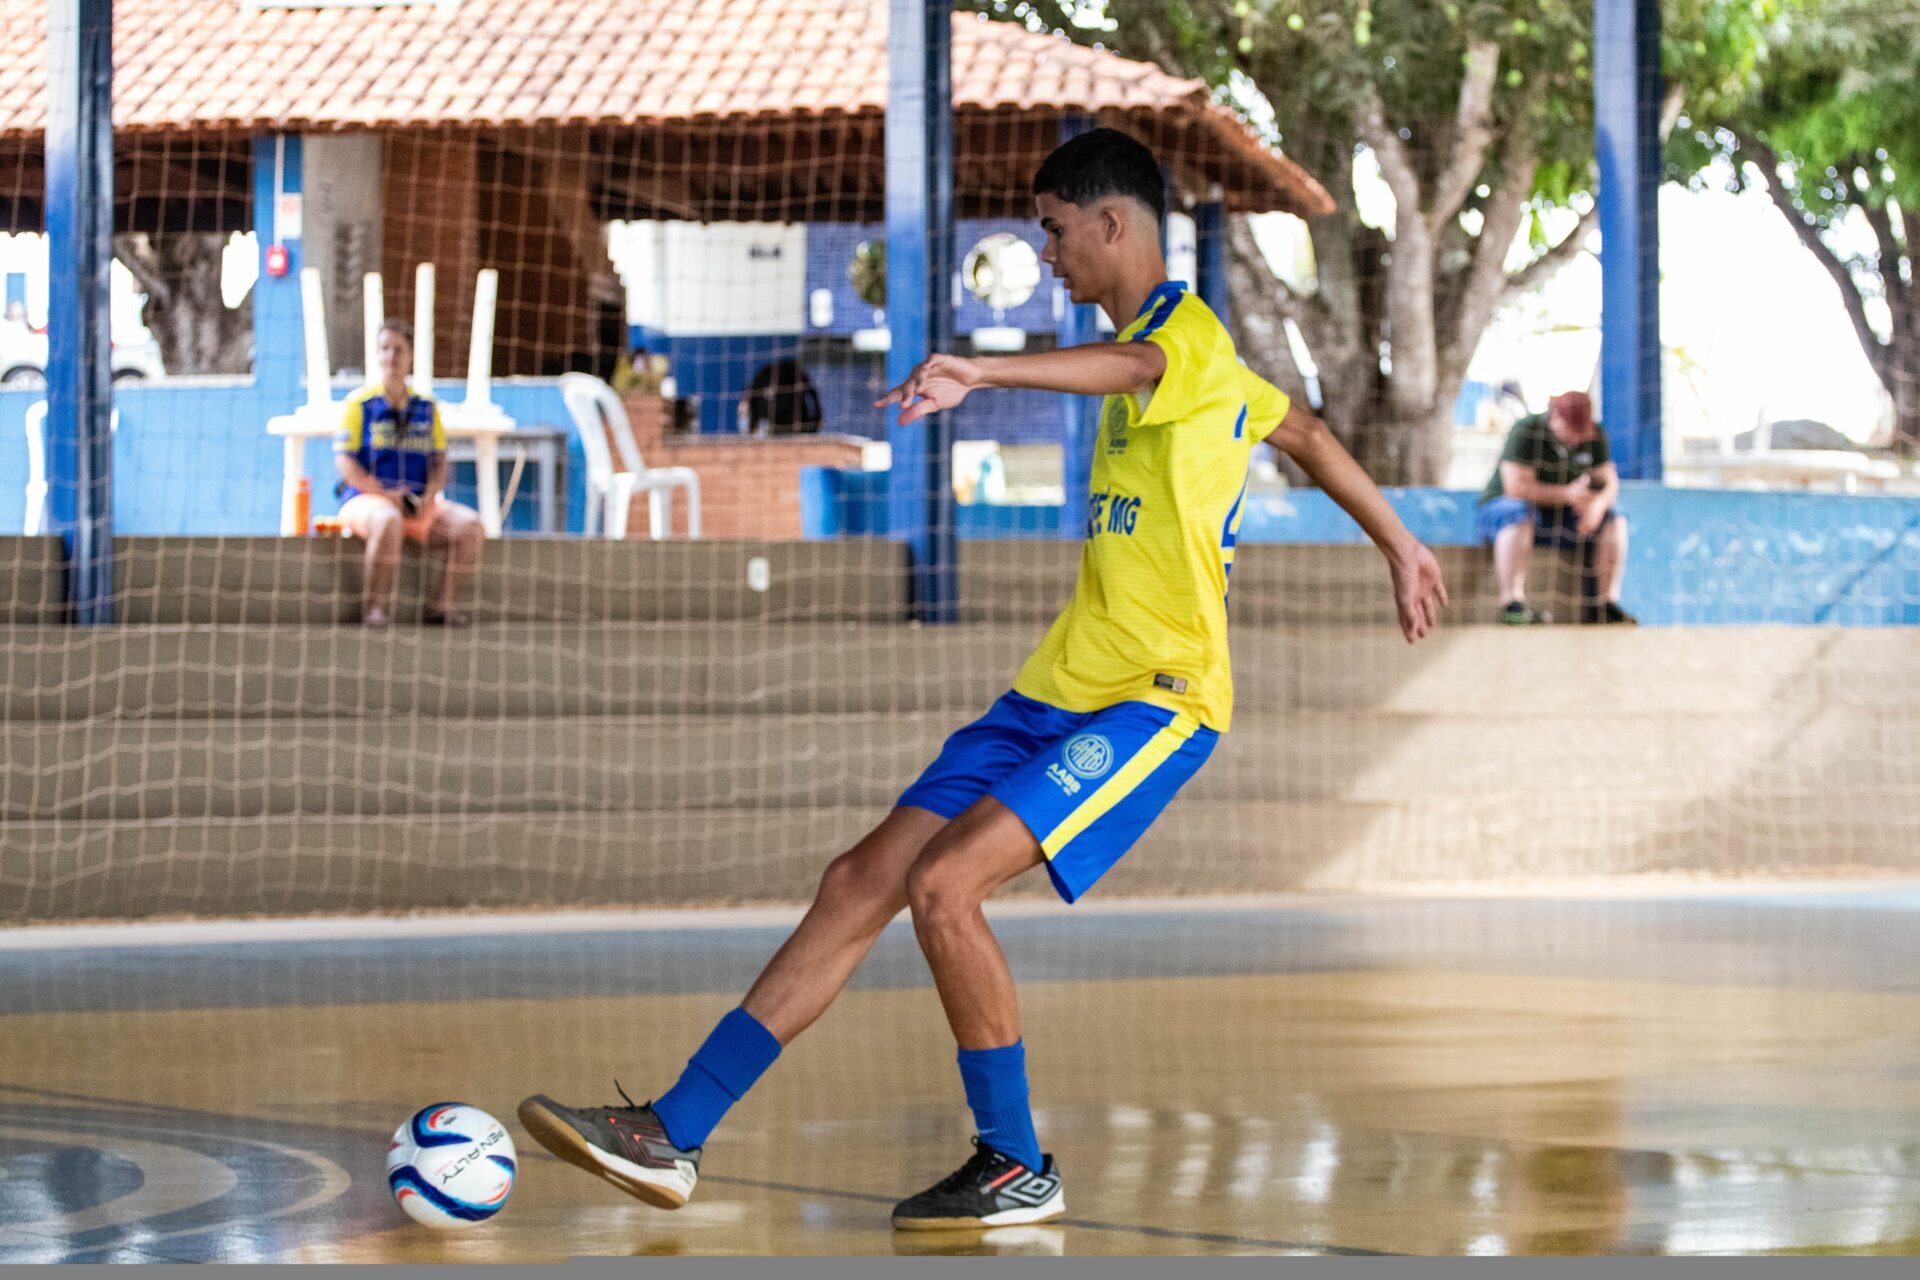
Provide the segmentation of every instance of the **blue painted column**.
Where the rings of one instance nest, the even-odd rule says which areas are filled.
[[[255,384],[268,414],[289,413],[306,398],[302,386],[305,363],[299,278],[304,261],[300,236],[287,236],[279,225],[279,196],[301,194],[301,138],[297,135],[261,134],[253,139],[253,219],[261,270],[252,292]],[[267,256],[277,243],[286,250],[288,259],[286,274],[277,278],[267,275]]]
[[[1058,536],[1072,541],[1085,538],[1091,466],[1096,437],[1100,402],[1090,396],[1061,396],[1062,419],[1063,505]],[[1099,340],[1097,308],[1064,299],[1064,307],[1057,328],[1057,343],[1063,348]],[[1060,135],[1062,144],[1095,128],[1092,119],[1072,114],[1062,117]]]
[[[955,317],[950,0],[889,0],[889,91],[885,131],[887,267],[887,315],[892,338],[886,366],[890,385],[897,385],[927,353],[952,351]],[[915,619],[926,624],[957,621],[958,582],[955,502],[951,482],[952,415],[936,413],[904,428],[890,424],[889,531],[909,546],[911,603]]]
[[[1658,0],[1600,0],[1595,4],[1594,77],[1603,281],[1601,410],[1620,475],[1627,480],[1662,479],[1662,357],[1659,308],[1658,191],[1661,173],[1659,115],[1664,91],[1660,66],[1661,21]]]
[[[76,624],[104,624],[113,621],[112,469],[109,272],[112,261],[112,0],[50,0],[47,9],[49,70],[45,156],[46,223],[50,244],[49,350],[47,374],[48,513],[50,528],[65,541],[69,567],[69,601]]]
[[[1199,203],[1194,212],[1197,248],[1196,291],[1221,322],[1231,330],[1230,297],[1227,270],[1226,236],[1227,229],[1224,203],[1216,200]]]

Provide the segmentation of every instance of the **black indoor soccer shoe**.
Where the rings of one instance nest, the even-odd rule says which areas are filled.
[[[1057,1165],[1051,1156],[1043,1156],[1043,1168],[1036,1172],[975,1137],[975,1153],[961,1168],[930,1189],[899,1203],[893,1211],[892,1225],[899,1230],[935,1230],[977,1228],[1038,1223],[1061,1216],[1065,1211],[1063,1188]]]
[[[552,1154],[659,1208],[678,1209],[688,1202],[696,1185],[702,1149],[685,1150],[674,1147],[652,1106],[634,1106],[621,1090],[626,1107],[566,1107],[541,1094],[522,1101],[517,1114],[526,1131]]]

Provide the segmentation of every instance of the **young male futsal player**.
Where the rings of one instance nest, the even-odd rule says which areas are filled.
[[[1120,329],[1115,342],[978,361],[934,354],[878,403],[901,406],[901,423],[956,406],[976,388],[1019,387],[1104,397],[1075,596],[1003,697],[979,720],[957,731],[876,829],[826,868],[813,905],[735,1009],[719,1022],[671,1089],[648,1106],[565,1107],[541,1095],[520,1105],[521,1122],[549,1151],[654,1205],[677,1208],[691,1196],[708,1134],[793,1039],[825,1011],[893,916],[907,907],[958,1045],[959,1074],[979,1131],[973,1154],[956,1173],[894,1208],[893,1225],[906,1230],[1040,1222],[1065,1212],[1060,1170],[1035,1139],[1013,978],[981,908],[998,886],[1043,864],[1060,896],[1072,903],[1121,857],[1206,760],[1229,723],[1232,698],[1226,624],[1228,587],[1252,445],[1263,437],[1284,450],[1361,525],[1387,557],[1402,631],[1411,643],[1434,627],[1447,597],[1438,567],[1324,425],[1239,364],[1229,332],[1197,297],[1167,277],[1159,240],[1165,200],[1161,169],[1146,148],[1121,133],[1101,128],[1066,143],[1048,158],[1032,182],[1047,246],[1043,257],[1076,303],[1098,303]]]

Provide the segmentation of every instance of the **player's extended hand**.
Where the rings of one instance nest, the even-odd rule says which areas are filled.
[[[1408,644],[1416,642],[1438,627],[1441,610],[1448,605],[1449,599],[1442,573],[1436,559],[1427,547],[1416,542],[1409,554],[1389,559],[1400,626]]]
[[[981,371],[977,362],[948,354],[934,354],[916,367],[906,380],[875,402],[876,409],[897,404],[903,408],[897,419],[900,425],[907,425],[930,413],[955,408],[981,381]]]

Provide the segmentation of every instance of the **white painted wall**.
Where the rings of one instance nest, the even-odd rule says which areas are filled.
[[[644,221],[609,225],[609,251],[627,293],[627,322],[690,337],[756,334],[798,334],[804,330],[806,229],[803,225],[766,223],[704,224]]]

